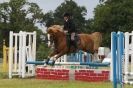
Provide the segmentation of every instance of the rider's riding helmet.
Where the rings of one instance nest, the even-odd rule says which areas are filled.
[[[66,13],[68,12],[64,13],[64,15],[62,16],[66,17],[70,17],[71,16],[70,13]]]

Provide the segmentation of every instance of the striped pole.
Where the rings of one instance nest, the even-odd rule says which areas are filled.
[[[112,68],[113,72],[113,84],[114,88],[117,88],[117,80],[116,73],[117,75],[116,70],[116,55],[117,57],[116,52],[116,50],[117,46],[116,48],[117,38],[116,39],[117,36],[115,32],[112,32],[111,35],[111,42],[112,40],[111,45],[112,54],[113,66],[113,70]]]

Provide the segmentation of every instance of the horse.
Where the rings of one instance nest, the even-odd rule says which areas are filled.
[[[52,46],[52,44],[54,44],[53,47],[54,47],[53,51],[50,53],[46,62],[48,64],[49,59],[52,57],[54,57],[53,64],[54,64],[57,59],[62,56],[66,54],[76,52],[76,49],[72,46],[69,48],[67,47],[66,34],[63,30],[63,27],[59,25],[54,25],[50,27],[47,30],[48,36],[49,34],[49,39],[51,42],[50,41],[49,46]],[[78,50],[82,50],[82,51],[91,53],[93,54],[98,51],[99,46],[100,47],[102,40],[102,34],[99,32],[95,32],[91,34],[86,34],[84,33],[78,34],[79,40],[78,46]]]

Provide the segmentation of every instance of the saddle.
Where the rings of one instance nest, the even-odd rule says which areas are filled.
[[[80,38],[78,34],[75,34],[75,40],[78,46],[80,43]]]

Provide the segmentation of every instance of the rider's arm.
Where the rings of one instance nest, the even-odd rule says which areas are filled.
[[[68,28],[68,22],[64,22],[64,27],[63,28],[65,33],[67,33],[69,29]]]
[[[69,20],[69,32],[76,32],[75,23],[74,24],[73,20]]]

